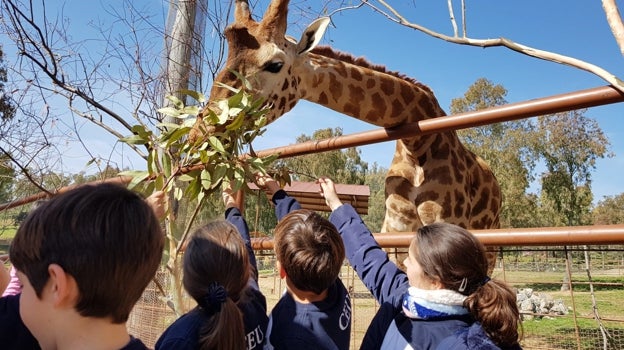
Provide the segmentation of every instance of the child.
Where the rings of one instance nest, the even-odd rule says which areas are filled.
[[[337,196],[333,182],[325,177],[319,180],[322,193],[332,211],[330,221],[337,226],[345,244],[347,258],[363,282],[381,305],[363,339],[361,349],[478,349],[485,350],[508,349],[520,349],[518,331],[520,319],[514,293],[505,283],[487,277],[488,264],[483,245],[468,231],[458,226],[446,223],[435,223],[419,228],[409,247],[408,257],[404,261],[406,272],[401,271],[377,244],[370,232],[351,205],[343,205]]]
[[[257,176],[258,185],[273,194],[272,200],[276,207],[276,214],[279,222],[275,230],[274,239],[274,246],[280,277],[285,279],[287,290],[270,313],[265,349],[349,349],[351,324],[351,302],[347,290],[338,276],[344,261],[345,253],[343,243],[336,229],[330,222],[313,211],[301,209],[299,203],[280,188],[276,181],[268,177]]]
[[[154,275],[161,261],[164,242],[164,237],[154,211],[139,195],[119,185],[104,183],[96,185],[83,185],[50,199],[31,212],[18,229],[10,249],[10,259],[15,268],[23,288],[19,298],[21,320],[14,320],[24,323],[37,340],[42,349],[148,349],[141,341],[129,335],[126,329],[126,322],[133,307]]]
[[[223,199],[226,207],[225,216],[227,221],[221,220],[210,223],[196,230],[191,237],[184,254],[183,273],[183,285],[190,296],[194,298],[199,306],[182,316],[166,329],[157,342],[155,348],[159,350],[168,349],[210,349],[249,350],[261,348],[268,323],[266,300],[260,291],[257,279],[257,268],[255,256],[251,244],[248,227],[235,201],[230,189],[226,187],[223,192]]]

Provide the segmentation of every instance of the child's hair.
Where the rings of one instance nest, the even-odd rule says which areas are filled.
[[[236,303],[243,298],[251,273],[248,251],[242,238],[234,225],[224,220],[219,220],[207,224],[201,227],[194,232],[189,241],[184,254],[183,271],[183,284],[187,292],[198,304],[209,317],[200,331],[200,349],[227,349],[234,350],[245,349],[245,333],[242,313]]]
[[[520,324],[519,310],[516,303],[516,294],[503,282],[492,279],[487,275],[488,263],[484,246],[472,233],[458,226],[446,223],[434,223],[418,229],[409,249],[422,268],[425,275],[442,283],[445,288],[455,291],[467,296],[464,305],[481,325],[493,341],[501,347],[508,347],[518,344],[519,338],[518,328]]]
[[[328,289],[337,278],[345,257],[345,252],[343,243],[339,233],[333,224],[312,210],[301,209],[294,211],[283,217],[276,227],[274,237],[274,248],[277,258],[293,285],[300,290],[313,292],[319,294]]]
[[[84,317],[109,318],[117,324],[126,322],[133,307],[154,275],[161,261],[164,242],[164,236],[154,212],[141,196],[119,185],[104,183],[83,185],[41,203],[36,209],[32,210],[18,229],[10,248],[10,258],[16,269],[25,275],[39,298],[49,278],[48,268],[50,264],[56,264],[75,279],[80,291],[75,310]]]

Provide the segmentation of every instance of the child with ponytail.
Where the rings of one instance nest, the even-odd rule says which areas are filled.
[[[197,307],[181,317],[166,329],[155,345],[155,349],[218,349],[222,350],[261,349],[268,321],[266,299],[259,290],[256,260],[251,245],[248,227],[235,201],[231,191],[227,185],[223,192],[223,199],[226,207],[225,216],[226,220],[219,220],[206,224],[195,231],[190,238],[184,253],[183,268],[183,285],[188,294],[197,302]]]
[[[484,247],[472,233],[458,226],[446,223],[435,223],[419,228],[411,242],[408,255],[404,262],[407,271],[400,270],[379,246],[370,232],[351,205],[342,203],[336,193],[334,183],[329,178],[319,178],[321,192],[332,211],[330,220],[338,229],[344,242],[347,258],[380,306],[363,339],[361,349],[443,349],[520,350],[518,329],[520,322],[519,310],[516,304],[516,295],[504,282],[492,279],[487,275],[488,265]]]

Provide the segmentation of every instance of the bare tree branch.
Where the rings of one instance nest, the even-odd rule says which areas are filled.
[[[603,0],[602,3],[605,14],[610,27],[615,39],[617,43],[620,48],[622,55],[624,55],[624,25],[617,6],[615,0]]]
[[[509,39],[503,37],[495,39],[475,39],[465,36],[460,38],[456,32],[454,36],[449,36],[420,25],[410,22],[405,18],[394,8],[384,0],[377,0],[385,9],[376,6],[369,0],[360,0],[365,4],[374,10],[392,21],[402,25],[419,31],[436,38],[449,42],[462,45],[485,47],[504,47],[522,54],[544,60],[566,65],[586,71],[598,76],[624,93],[624,81],[601,67],[585,61],[556,53],[542,50],[521,44]],[[621,25],[621,20],[618,15],[613,14],[613,9],[617,10],[617,5],[611,0],[602,0],[606,12],[609,8],[607,15],[613,28],[613,23]],[[619,43],[620,33],[618,28],[614,34]],[[451,10],[451,0],[449,0],[449,10]],[[451,18],[454,22],[454,17],[451,12]],[[619,20],[615,19],[616,15]]]

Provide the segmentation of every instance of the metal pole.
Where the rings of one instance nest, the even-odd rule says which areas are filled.
[[[624,244],[624,224],[618,225],[607,225],[564,227],[555,227],[487,230],[470,230],[485,246],[551,246],[574,245],[615,245]],[[408,247],[414,232],[389,232],[373,234],[377,242],[382,247]],[[271,238],[257,238],[252,240],[252,245],[255,250],[273,249],[273,242]]]

